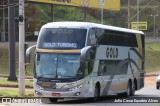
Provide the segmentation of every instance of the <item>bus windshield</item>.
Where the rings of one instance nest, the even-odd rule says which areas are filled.
[[[50,78],[54,78],[52,79],[59,78],[57,79],[66,78],[74,78],[79,74],[77,73],[82,73],[80,69],[80,54],[43,54],[41,53],[36,55],[36,62],[35,60],[36,64],[35,63],[36,67],[35,73],[37,77]]]
[[[85,45],[85,41],[87,29],[80,29],[76,28],[78,29],[68,28],[46,28],[41,30],[39,36],[38,43],[37,47],[39,48],[50,49],[80,49],[84,47]]]

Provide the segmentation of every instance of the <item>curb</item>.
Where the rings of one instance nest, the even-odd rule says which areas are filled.
[[[157,76],[157,74],[149,74],[147,75],[144,76],[147,77]]]

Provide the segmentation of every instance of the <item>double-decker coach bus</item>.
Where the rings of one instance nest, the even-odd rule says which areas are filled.
[[[30,56],[31,52],[35,47],[34,68],[34,95],[37,97],[47,97],[52,102],[56,102],[58,99],[72,97],[80,98],[83,97],[91,98],[94,100],[96,100],[101,96],[116,94],[122,94],[126,96],[130,96],[134,95],[135,91],[141,89],[144,85],[144,59],[145,55],[144,40],[144,32],[139,31],[111,26],[103,25],[94,23],[84,22],[52,22],[46,24],[41,28],[36,46],[33,46],[27,49],[26,53],[27,61],[30,62]]]

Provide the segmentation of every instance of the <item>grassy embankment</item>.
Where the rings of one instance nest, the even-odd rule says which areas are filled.
[[[145,65],[146,71],[147,73],[160,71],[160,43],[148,43],[145,45],[146,49],[145,58],[146,62]]]
[[[18,89],[2,89],[4,90],[0,90],[0,97],[20,97],[18,95],[19,93]],[[33,97],[33,90],[27,89],[25,91],[25,96],[23,97]]]
[[[10,87],[8,86],[12,86],[14,87],[18,86],[18,82],[7,81],[7,78],[0,78],[0,85],[4,85],[9,87],[3,87],[6,89],[1,88],[0,91],[0,97],[18,97],[19,93],[18,88],[15,88],[9,89]],[[9,65],[8,67],[9,62],[7,61],[9,61],[8,54],[8,49],[6,48],[0,48],[1,49],[0,52],[0,74],[8,74],[9,72]],[[26,80],[25,83],[27,89],[25,89],[25,97],[29,97],[33,96],[33,89],[28,89],[27,86],[30,87],[34,86],[33,85],[33,81],[31,80]],[[33,65],[29,65],[27,67],[26,75],[32,76],[33,71],[32,70]],[[18,76],[18,58],[19,60],[18,55],[18,48],[16,48],[16,73]],[[33,62],[31,63],[33,64]]]
[[[0,97],[17,97],[19,93],[18,92],[18,82],[7,81],[7,78],[0,78],[0,88],[2,86],[6,86],[1,88],[0,89]],[[28,97],[33,96],[33,89],[30,88],[29,90],[28,87],[33,87],[33,80],[28,80],[30,79],[26,80],[25,79],[25,84],[27,89],[25,90],[26,94],[25,92],[25,97]],[[11,86],[12,89],[10,89]]]
[[[7,74],[8,76],[9,72],[9,59],[8,48],[0,48],[0,74]],[[33,74],[33,60],[32,58],[31,64],[27,65],[26,74],[26,76],[32,76]],[[18,55],[19,52],[17,47],[16,50],[16,59],[15,57],[16,61],[16,75],[18,75],[19,71],[18,73],[18,68],[19,62],[18,64],[19,56],[18,58],[19,54]],[[32,57],[33,59],[33,54]]]
[[[11,85],[18,85],[18,82],[15,82],[7,81],[7,78],[0,78],[0,84]],[[33,85],[33,81],[28,79],[29,80],[25,80],[25,85]]]

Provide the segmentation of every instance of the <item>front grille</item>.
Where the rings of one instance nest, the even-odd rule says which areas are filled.
[[[59,92],[65,92],[70,90],[68,89],[57,89],[45,88],[46,91]]]

